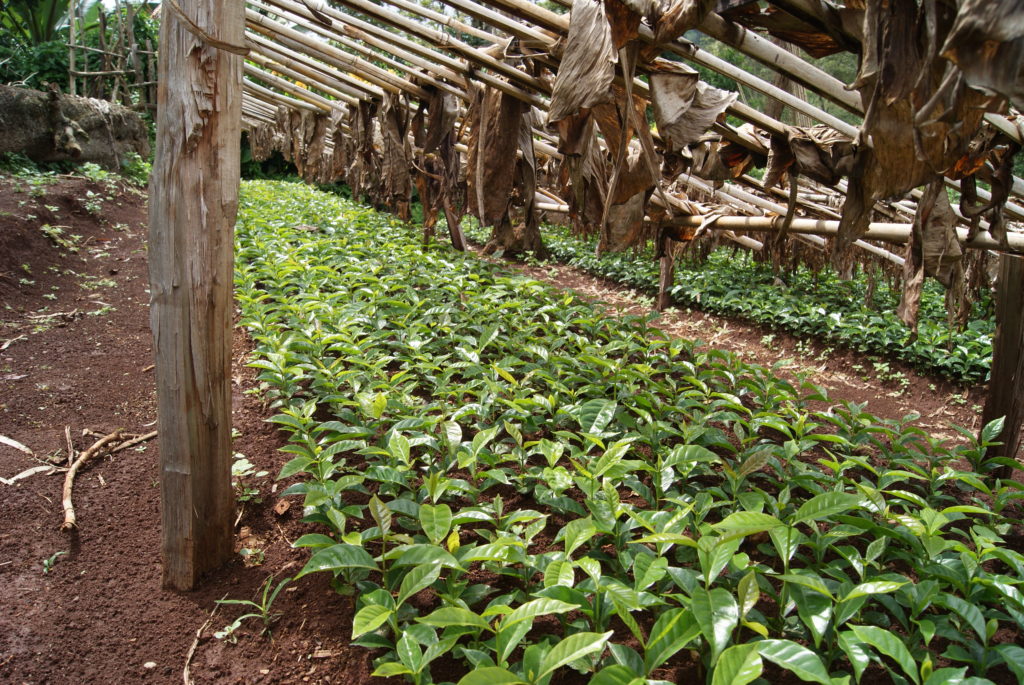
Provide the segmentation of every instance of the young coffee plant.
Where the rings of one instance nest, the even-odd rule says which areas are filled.
[[[570,674],[598,685],[705,681],[714,685],[793,680],[831,684],[889,680],[898,683],[996,682],[1024,677],[1024,557],[1016,550],[1019,484],[991,478],[985,440],[950,446],[933,439],[913,421],[882,421],[854,403],[835,402],[813,384],[792,383],[728,354],[666,337],[640,317],[611,318],[578,298],[441,248],[424,252],[415,230],[347,201],[296,185],[255,182],[244,184],[239,217],[236,284],[243,322],[255,342],[254,365],[291,457],[278,476],[295,481],[282,494],[299,502],[310,531],[294,543],[311,554],[296,578],[321,572],[356,606],[350,639],[376,651],[375,674],[432,684],[438,662],[461,664],[460,685],[563,682]]]

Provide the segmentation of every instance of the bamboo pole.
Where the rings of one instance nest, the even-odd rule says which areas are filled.
[[[319,21],[311,21],[301,16],[288,16],[289,20],[295,24],[356,51],[362,54],[370,60],[381,62],[399,71],[410,75],[414,73],[421,80],[443,90],[453,89],[451,86],[427,73],[416,73],[407,65],[399,61],[394,57],[403,57],[398,53],[405,52],[395,45],[393,39],[390,44],[380,41],[374,41],[383,52],[376,52],[362,42],[353,40],[345,35],[339,35],[335,30],[325,28]],[[272,9],[256,0],[250,0],[250,5],[257,8]],[[444,75],[460,80],[460,76],[449,70]],[[289,12],[296,13],[300,12],[297,6]],[[282,2],[281,5],[290,4]]]
[[[522,90],[514,84],[484,72],[477,71],[472,73],[474,78],[509,95],[529,104],[545,109],[545,101],[534,94]],[[393,44],[398,43],[414,51],[419,50],[436,57],[441,57],[447,60],[444,64],[453,64],[458,73],[441,74],[454,80],[465,82],[466,74],[471,73],[470,66],[442,54],[419,46],[402,36],[384,31]],[[300,19],[298,23],[304,27],[327,36],[333,35],[313,22],[306,22]],[[267,3],[287,10],[293,5],[289,0],[266,0]],[[468,95],[460,90],[449,87],[444,89],[460,98],[468,101]],[[353,21],[359,30],[368,27],[379,32],[380,28],[361,22]],[[337,21],[344,23],[352,19],[349,15],[335,11],[342,18]],[[308,39],[302,42],[307,48],[316,49],[315,42]],[[530,78],[517,70],[513,70],[524,79]],[[412,93],[418,97],[422,97],[422,91]],[[335,14],[330,14],[333,19]],[[259,5],[258,1],[253,5]]]
[[[712,228],[758,232],[772,232],[778,230],[782,220],[782,216],[770,217],[756,217],[728,216],[717,218]],[[1024,233],[1016,232],[1008,235],[1008,250],[1001,248],[999,243],[987,233],[980,233],[971,240],[967,240],[967,229],[956,229],[961,245],[968,248],[1024,253]],[[863,240],[873,240],[905,245],[910,235],[912,224],[889,223],[872,222]],[[788,230],[789,232],[822,235],[836,235],[838,231],[839,221],[795,218]],[[705,218],[698,216],[680,216],[669,221],[675,225],[696,227],[701,225]]]
[[[359,102],[359,98],[336,89],[322,82],[313,75],[303,73],[291,68],[290,64],[294,64],[294,62],[285,63],[279,59],[273,59],[253,50],[246,59],[263,68],[265,72],[270,71],[277,72],[285,77],[311,85],[325,93],[336,100],[352,106]],[[247,67],[246,73],[253,74]],[[298,84],[292,84],[299,88]]]
[[[329,100],[283,78],[270,73],[247,62],[244,66],[244,72],[247,76],[261,80],[271,84],[296,98],[304,101],[320,110],[328,113],[334,110],[336,104]]]
[[[405,11],[411,12],[460,32],[494,44],[501,42],[501,37],[460,21],[453,17],[405,0],[386,0],[388,4]]]
[[[537,78],[529,75],[445,33],[422,25],[399,14],[387,11],[368,0],[339,0],[342,4],[376,18],[433,44],[457,54],[492,71],[540,92],[550,92],[549,85]],[[539,98],[534,97],[532,104],[542,106]]]
[[[301,54],[285,50],[275,43],[257,34],[246,32],[246,39],[251,49],[250,56],[259,55],[263,59],[285,66],[299,75],[291,77],[312,83],[325,92],[337,91],[349,98],[357,100],[363,99],[370,91],[365,88],[357,88],[341,77],[344,75],[322,63]],[[379,89],[374,89],[379,93]]]
[[[447,79],[465,89],[465,65],[458,61],[390,32],[382,28],[338,11],[332,20],[338,22],[341,35],[333,28],[328,29],[318,22],[308,20],[301,13],[306,7],[287,0],[252,0],[250,4],[254,6],[288,12],[288,16],[299,25],[324,37],[360,50],[367,49],[359,43],[389,52],[399,58],[441,79]],[[430,83],[459,97],[454,87],[441,80],[431,78]],[[402,71],[410,72],[409,68],[402,64]]]
[[[254,82],[247,78],[243,78],[243,91],[247,92],[255,98],[263,99],[276,102],[280,105],[294,109],[316,112],[326,111],[325,108],[279,93]]]
[[[309,36],[272,20],[252,10],[246,9],[246,23],[256,31],[276,39],[287,38],[293,42],[317,49],[334,65],[342,69],[348,69],[387,91],[397,94],[407,91],[420,98],[427,94],[423,89],[399,77],[364,60],[325,43],[319,43]]]
[[[149,241],[151,312],[156,367],[160,452],[163,583],[178,590],[194,589],[203,575],[232,557],[233,493],[231,483],[231,376],[233,233],[236,218],[239,177],[242,61],[240,55],[210,46],[210,40],[238,46],[243,38],[243,0],[178,0],[175,11],[165,10],[161,24],[156,152],[150,188]],[[192,23],[183,23],[179,13]]]
[[[271,40],[264,36],[247,30],[246,38],[254,48],[273,57],[279,55],[284,58],[290,58],[302,62],[309,68],[323,74],[324,78],[333,79],[339,82],[336,86],[360,99],[364,99],[368,96],[372,98],[382,98],[385,91],[379,87],[339,69],[325,61],[321,61],[298,50],[291,50],[282,42]],[[321,57],[320,53],[311,53],[317,57]]]

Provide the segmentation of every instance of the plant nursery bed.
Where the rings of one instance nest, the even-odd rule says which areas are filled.
[[[418,437],[432,433],[410,418],[438,396],[419,387],[379,402],[380,387],[326,387],[309,368],[294,369],[291,396],[272,380],[275,365],[295,363],[267,355],[275,321],[259,329],[252,305],[278,287],[265,277],[240,285],[240,323],[234,344],[233,398],[240,505],[236,529],[238,554],[194,593],[176,593],[161,589],[158,445],[152,438],[85,464],[74,483],[77,529],[63,532],[61,498],[69,439],[79,453],[116,428],[142,436],[157,428],[149,326],[144,195],[111,179],[0,177],[0,436],[0,537],[0,681],[15,683],[211,683],[402,683],[370,676],[377,669],[401,671],[386,624],[398,620],[410,635],[401,648],[429,650],[427,630],[457,632],[463,649],[476,639],[466,625],[498,596],[507,596],[507,611],[538,612],[524,642],[507,654],[510,669],[539,654],[528,645],[561,643],[573,631],[579,658],[595,657],[604,630],[580,628],[594,608],[571,603],[589,592],[584,570],[602,569],[612,579],[614,541],[579,522],[588,497],[574,484],[565,491],[568,501],[539,496],[528,469],[548,466],[548,456],[531,452],[508,483],[486,483],[480,464],[495,455],[514,452],[516,428],[499,427],[486,442],[472,417],[482,391],[511,403],[524,372],[490,359],[489,371],[470,392],[445,396],[445,421],[461,406],[462,435],[454,450],[464,463],[447,477],[482,487],[480,491],[426,497],[428,470],[416,470],[402,487],[384,467],[434,451],[448,455],[456,435],[435,421],[434,448]],[[849,352],[813,363],[794,355],[796,341],[780,337],[760,350],[762,333],[726,320],[682,313],[657,322],[666,331],[728,347],[744,339],[749,359],[766,365],[794,357],[781,371],[829,387],[830,398],[863,401],[881,421],[921,411],[925,432],[964,442],[949,424],[973,427],[980,388],[965,390],[907,371],[908,387],[849,372],[862,387],[834,379],[855,363],[873,371],[872,361]],[[416,300],[428,294],[398,287],[377,311],[351,309],[353,326],[393,325],[404,308],[406,332],[390,331],[391,360],[372,360],[358,372],[401,383],[409,342],[419,345]],[[336,510],[310,486],[311,463],[297,463],[296,421],[306,429],[304,410],[348,466],[319,480],[331,483],[359,471],[380,478],[360,488],[343,481]],[[746,576],[734,555],[710,589],[671,587],[652,557],[628,568],[631,593],[696,596],[714,604]],[[609,405],[589,398],[555,429],[522,425],[522,443],[565,440],[576,448],[584,426],[608,448],[621,436],[598,436],[615,428]],[[436,578],[429,567],[380,557],[412,541],[417,554],[452,554],[468,569],[467,584],[497,588],[485,599],[466,602],[466,614],[442,613],[459,581],[447,566]],[[779,639],[751,651],[756,631],[738,626],[737,641],[718,645],[731,661],[762,659],[766,682],[802,682],[775,663],[800,640]],[[629,291],[566,271],[552,279],[612,308],[643,315],[644,306]],[[702,672],[703,637],[652,670],[652,678],[686,683]],[[544,517],[526,551],[546,564],[544,573],[518,561],[503,568],[500,536],[529,527]],[[886,667],[903,674],[897,652],[879,632],[858,633],[887,666],[872,661],[860,682],[890,682]],[[429,665],[435,682],[462,680],[477,653],[447,650]],[[258,618],[236,622],[247,607],[216,600],[250,600],[301,574],[283,586],[273,602],[269,636]],[[753,560],[770,558],[769,529],[762,518],[736,552]],[[556,683],[586,683],[590,677],[572,669],[570,643],[562,660],[544,653]],[[600,646],[620,644],[642,654],[643,646],[616,613]],[[498,310],[515,306],[501,277],[473,276]],[[990,659],[1021,638],[1012,619],[996,620]],[[949,621],[970,635],[976,616],[956,603],[956,591],[946,587]],[[294,223],[335,228],[334,238],[345,246],[344,215],[295,216]],[[319,305],[297,289],[288,298],[312,335]],[[434,335],[446,336],[446,316],[481,305],[468,296],[450,310],[427,313]],[[553,590],[545,607],[521,592],[561,586],[571,571],[580,593]],[[244,197],[268,201],[308,189],[249,186]],[[583,313],[565,332],[582,338],[607,328]],[[985,560],[983,572],[999,579],[1013,573],[1013,556]],[[337,558],[363,549],[374,565],[389,563],[391,576]],[[390,586],[403,605],[388,615],[387,601],[367,583]],[[319,272],[287,259],[277,243],[280,270],[299,269],[315,281]],[[465,370],[475,349],[461,338],[449,344],[470,354],[447,362]],[[1012,672],[998,662],[985,674],[995,682],[1017,682]],[[621,486],[618,499],[641,509],[648,503],[630,487]],[[388,276],[368,254],[364,286]],[[566,548],[566,529],[572,529],[572,565],[551,565]],[[649,638],[656,615],[636,612],[637,626]],[[698,466],[702,478],[721,487],[723,470]],[[764,592],[753,610],[770,616],[774,601]],[[683,620],[678,598],[657,615]],[[720,535],[740,519],[710,517]],[[347,333],[328,344],[359,347],[359,339]],[[790,591],[804,598],[814,590],[791,579]],[[337,379],[357,376],[346,362],[333,370]],[[496,525],[481,521],[494,508],[505,508]],[[896,597],[894,584],[862,589]],[[497,604],[488,624],[511,620]],[[940,658],[933,670],[964,665]],[[1016,529],[1006,533],[1007,549],[1020,539]],[[615,422],[629,393],[616,397]],[[368,247],[353,238],[347,248],[355,253]],[[355,424],[374,427],[368,436],[352,431]],[[360,297],[358,288],[344,295],[344,304]],[[838,523],[822,518],[822,535]],[[633,487],[653,486],[646,474]],[[631,460],[655,454],[639,448]],[[390,537],[380,538],[381,526],[392,526]],[[490,336],[485,322],[473,336]],[[408,411],[406,424],[390,419]],[[737,367],[722,359],[723,373]]]

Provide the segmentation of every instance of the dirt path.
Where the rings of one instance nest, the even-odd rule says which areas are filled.
[[[253,371],[244,366],[245,343],[236,336],[234,383],[235,449],[272,475],[252,481],[262,490],[262,504],[248,503],[237,525],[238,543],[258,551],[249,567],[238,557],[193,594],[161,590],[157,443],[153,441],[88,464],[76,479],[74,501],[80,528],[71,534],[60,531],[62,473],[37,474],[0,489],[0,683],[181,683],[187,651],[220,597],[250,599],[269,574],[292,575],[307,553],[289,549],[303,527],[293,510],[279,516],[273,512],[273,477],[287,459],[253,392]],[[64,431],[69,426],[78,451],[96,441],[82,430],[147,432],[155,425],[155,394],[148,315],[148,277],[145,256],[145,198],[140,194],[77,179],[65,179],[40,187],[0,177],[0,429],[0,433],[28,446],[36,458],[0,443],[0,477],[7,478],[51,460],[62,466],[67,453]],[[210,636],[240,613],[234,607],[221,609],[197,647],[191,671],[196,683],[371,682],[369,654],[347,646],[351,611],[322,578],[311,578],[284,592],[275,607],[287,615],[277,624],[274,642],[254,636],[255,627],[242,626],[237,645]],[[68,243],[60,250],[47,232]]]

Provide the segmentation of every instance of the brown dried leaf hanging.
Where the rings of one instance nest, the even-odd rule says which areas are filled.
[[[941,50],[941,55],[958,66],[971,87],[987,93],[996,93],[1007,98],[1018,108],[1024,107],[1024,80],[1020,66],[1024,61],[1024,4],[1019,0],[961,0],[955,21]]]
[[[904,288],[896,314],[916,332],[922,287],[925,276],[933,276],[949,289],[964,277],[961,262],[963,254],[955,229],[957,218],[950,205],[942,177],[932,181],[926,188],[918,206],[905,256],[904,275]]]
[[[650,78],[653,110],[659,133],[664,140],[666,149],[675,152],[695,143],[710,129],[718,118],[738,98],[738,93],[718,89],[701,82],[696,73],[684,67],[678,67],[662,62],[657,65],[657,71],[652,71]]]
[[[548,114],[548,123],[558,122],[598,104],[611,101],[613,96],[611,87],[614,77],[617,55],[603,3],[592,0],[574,0],[572,9],[567,43],[554,84]]]

